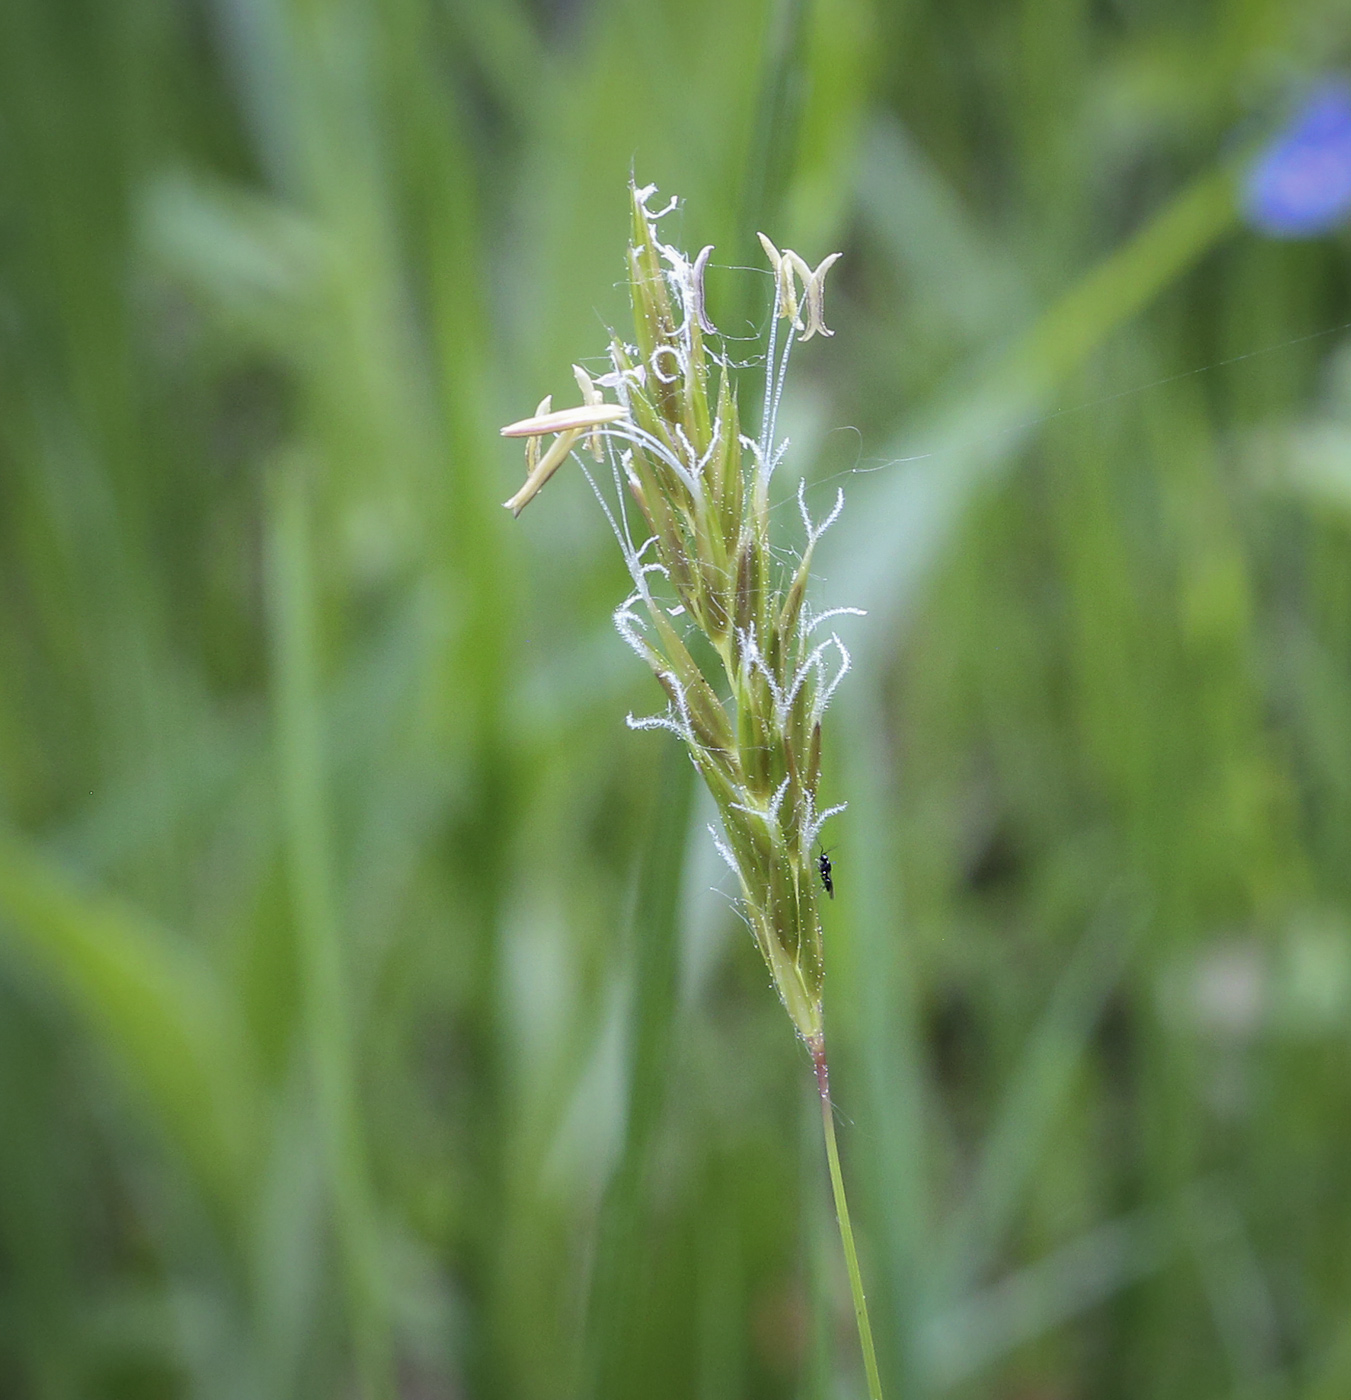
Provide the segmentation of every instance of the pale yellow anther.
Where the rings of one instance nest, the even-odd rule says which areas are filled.
[[[537,468],[540,455],[540,437],[529,437],[526,444],[526,476],[528,480]],[[551,410],[551,395],[546,395],[537,407],[535,417],[548,414]]]
[[[794,271],[791,260],[792,254],[781,254],[767,236],[761,232],[758,237],[772,266],[776,284],[775,316],[789,319],[796,328],[801,329],[801,324],[798,315],[798,305],[794,280]]]
[[[714,245],[707,245],[699,253],[691,270],[690,280],[693,316],[701,329],[705,334],[716,334],[716,328],[708,317],[705,304],[704,275],[708,260],[714,249]]]
[[[584,431],[618,421],[627,416],[627,411],[622,405],[602,403],[595,406],[584,405],[535,415],[503,427],[499,434],[505,437],[529,437],[575,430]]]
[[[823,315],[824,280],[826,273],[841,254],[837,252],[827,256],[813,272],[797,254],[785,254],[795,259],[795,268],[803,278],[807,307],[807,324],[805,332],[799,337],[803,342],[818,333],[830,337],[835,333],[824,324]]]
[[[517,493],[503,504],[516,516],[529,503],[558,468],[567,458],[581,434],[580,430],[571,430],[558,436],[543,457],[539,458],[523,486]],[[531,439],[537,443],[539,439]]]

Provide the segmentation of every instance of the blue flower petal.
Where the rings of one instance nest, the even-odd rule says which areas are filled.
[[[1243,206],[1249,222],[1260,231],[1277,238],[1308,238],[1330,230],[1351,214],[1351,86],[1331,81],[1319,87],[1306,102],[1285,132],[1266,150],[1246,178]]]

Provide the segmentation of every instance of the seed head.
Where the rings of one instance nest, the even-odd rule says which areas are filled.
[[[796,495],[805,536],[791,568],[771,549],[769,485],[787,444],[774,441],[775,418],[794,336],[777,348],[777,321],[785,318],[801,340],[832,333],[823,320],[824,277],[839,254],[830,254],[813,270],[795,251],[780,251],[762,234],[776,284],[767,345],[765,398],[758,438],[742,435],[731,367],[705,306],[704,275],[713,248],[705,246],[693,261],[658,238],[657,223],[676,201],[654,214],[648,207],[656,187],[631,188],[632,232],[627,263],[636,343],[611,338],[609,371],[595,379],[574,365],[583,405],[555,413],[546,399],[533,416],[501,431],[527,440],[527,483],[505,505],[518,514],[570,454],[586,473],[620,544],[635,590],[615,612],[616,630],[649,666],[668,700],[664,714],[627,720],[631,728],[666,728],[680,737],[718,806],[722,829],[713,839],[740,881],[743,911],[798,1033],[814,1044],[821,1034],[822,944],[815,845],[825,821],[843,806],[819,809],[821,721],[830,699],[849,668],[849,654],[836,633],[818,638],[820,624],[853,608],[812,615],[806,595],[814,546],[844,505],[842,492],[822,523],[812,522],[801,482]],[[685,643],[693,631],[704,634],[718,663],[706,674]],[[574,451],[582,439],[609,468],[610,492]],[[538,444],[550,433],[555,439],[541,457]],[[601,389],[612,390],[617,403],[604,402]]]

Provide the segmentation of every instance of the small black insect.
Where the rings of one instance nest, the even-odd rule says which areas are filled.
[[[818,870],[827,895],[833,900],[833,889],[832,864],[827,850],[822,850],[817,858]]]

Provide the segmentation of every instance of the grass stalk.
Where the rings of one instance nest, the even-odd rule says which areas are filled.
[[[823,1035],[818,1034],[808,1041],[815,1070],[822,1112],[823,1130],[837,1220],[844,1252],[867,1381],[869,1400],[882,1400],[882,1391],[863,1283],[855,1245],[838,1149],[830,1095],[828,1066]]]

